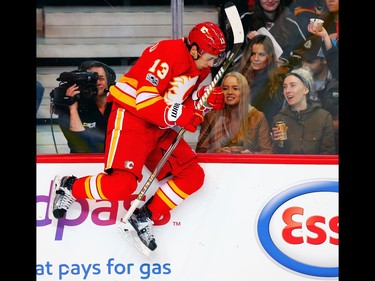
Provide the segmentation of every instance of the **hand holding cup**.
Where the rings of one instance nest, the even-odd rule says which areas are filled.
[[[314,32],[321,32],[322,30],[324,21],[320,19],[316,18],[311,18],[310,20],[311,30]]]

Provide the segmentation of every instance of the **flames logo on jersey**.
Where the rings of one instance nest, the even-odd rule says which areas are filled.
[[[134,162],[132,161],[128,160],[124,162],[124,167],[128,169],[133,169],[134,165]]]
[[[195,85],[198,78],[198,76],[194,77],[180,76],[179,77],[175,77],[170,83],[171,86],[169,88],[166,92],[164,96],[164,98],[165,102],[169,105],[171,105],[175,103],[182,103],[188,96],[191,93],[192,89]]]

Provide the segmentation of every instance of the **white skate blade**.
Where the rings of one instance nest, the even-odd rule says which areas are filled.
[[[127,222],[120,221],[118,225],[119,228],[121,233],[124,234],[125,238],[131,243],[133,244],[135,248],[143,254],[147,256],[149,256],[151,252],[151,251],[140,239],[135,229],[132,225],[131,223]]]
[[[56,195],[56,186],[60,186],[61,180],[59,176],[55,176],[54,180],[53,181],[50,193],[49,211],[49,216],[50,218],[54,218],[53,212],[53,208],[54,202]]]

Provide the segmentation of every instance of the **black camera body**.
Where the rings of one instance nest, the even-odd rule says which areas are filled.
[[[98,90],[96,84],[98,77],[98,73],[96,72],[75,70],[75,71],[61,73],[59,77],[55,80],[60,81],[59,87],[58,87],[51,91],[50,96],[55,109],[55,113],[58,114],[59,108],[60,106],[66,107],[73,104],[75,101],[82,102],[89,100],[93,100],[98,94]],[[74,96],[75,97],[66,96],[66,89],[75,84],[79,87],[80,93]]]

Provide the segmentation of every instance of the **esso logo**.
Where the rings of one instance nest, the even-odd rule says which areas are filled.
[[[280,264],[294,271],[311,276],[324,277],[338,277],[339,229],[338,202],[338,181],[309,181],[287,189],[272,198],[264,207],[260,213],[257,223],[257,233],[259,242],[269,256]]]

